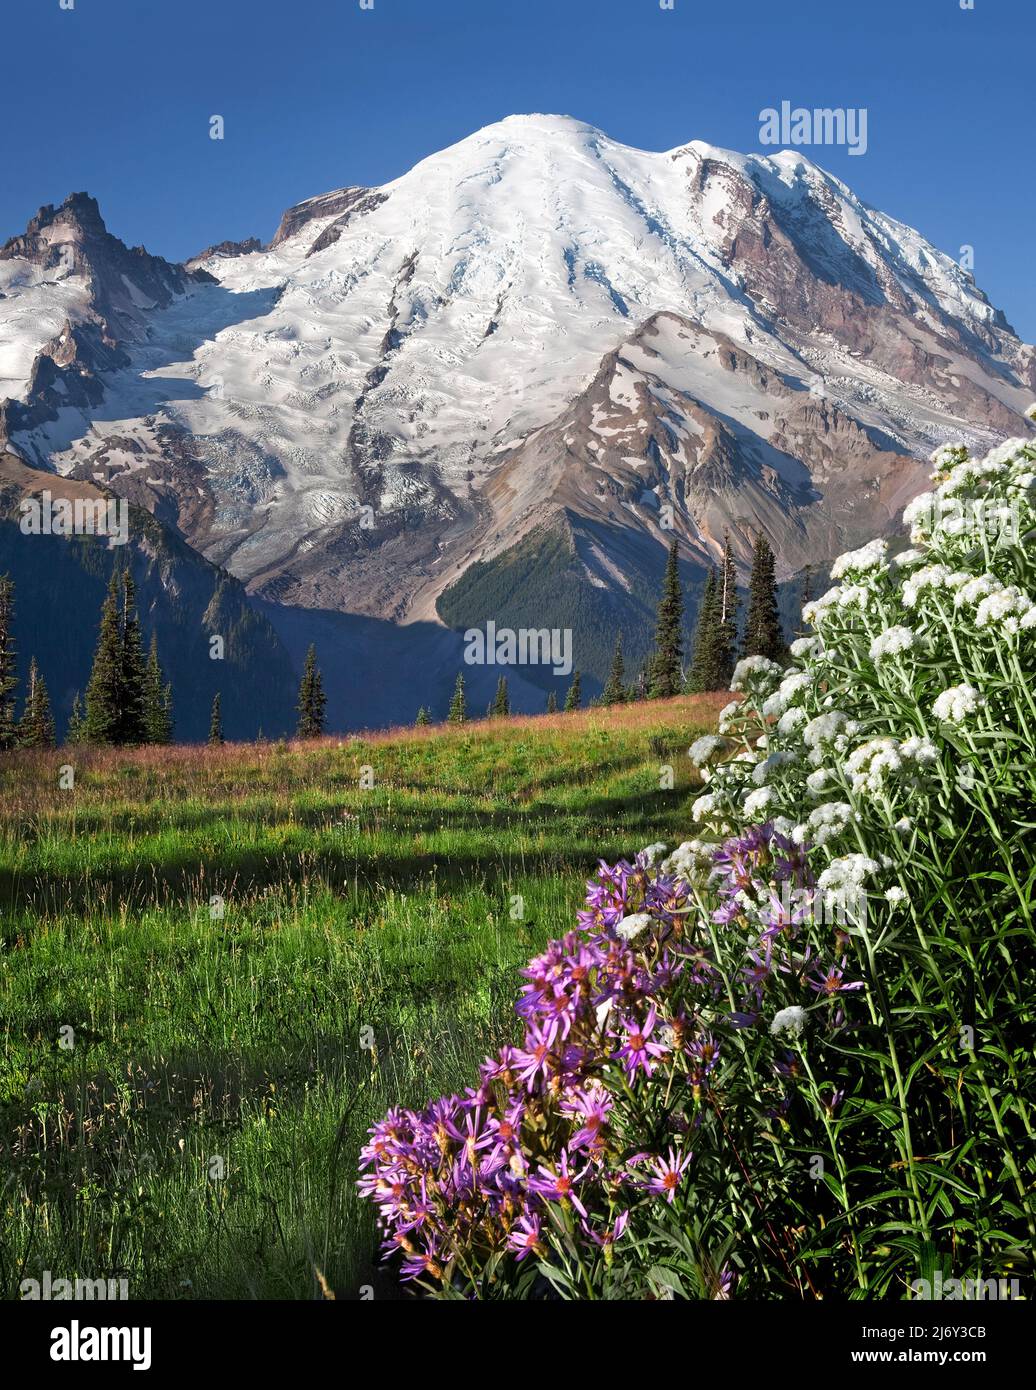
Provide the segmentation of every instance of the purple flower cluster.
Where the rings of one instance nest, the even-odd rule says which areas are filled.
[[[708,1104],[720,1058],[719,1027],[757,1025],[776,979],[784,996],[790,981],[828,1000],[858,986],[844,980],[844,960],[827,967],[795,944],[803,923],[809,919],[811,886],[805,852],[763,825],[718,849],[713,879],[720,904],[710,925],[688,883],[654,872],[642,854],[632,863],[600,864],[574,930],[528,963],[516,1010],[525,1030],[521,1042],[483,1063],[476,1088],[438,1100],[423,1111],[395,1109],[371,1129],[361,1157],[360,1191],[377,1205],[386,1254],[402,1252],[402,1276],[481,1289],[488,1262],[509,1252],[516,1263],[547,1258],[558,1233],[583,1262],[610,1261],[644,1210],[685,1201],[702,1110]],[[739,942],[741,1007],[728,1014],[726,989],[711,946],[717,925]],[[805,892],[791,911],[777,890],[787,882]]]

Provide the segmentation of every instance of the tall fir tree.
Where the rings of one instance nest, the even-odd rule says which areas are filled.
[[[419,709],[415,721],[415,727],[424,727],[430,724],[430,717],[426,708],[422,705]]]
[[[447,717],[448,722],[452,724],[463,724],[467,722],[467,712],[465,686],[463,672],[459,672],[457,678]]]
[[[742,654],[746,656],[760,655],[778,663],[786,662],[788,653],[778,609],[774,554],[765,536],[760,533],[755,541],[749,587],[749,600]]]
[[[552,689],[548,694],[546,706],[546,712],[550,714],[558,713],[558,704],[555,690]]]
[[[85,723],[82,702],[80,693],[76,691],[73,701],[65,739],[66,744],[72,746],[85,742]]]
[[[688,679],[688,688],[696,692],[709,691],[720,688],[721,683],[718,662],[720,643],[717,636],[720,625],[719,592],[719,582],[715,569],[710,569],[703,591],[697,614],[692,651],[692,664]]]
[[[13,636],[14,594],[13,582],[7,574],[0,576],[0,751],[12,748],[16,743],[15,703],[17,684],[16,655]]]
[[[737,587],[737,573],[730,538],[727,534],[724,539],[724,554],[718,584],[719,619],[715,637],[717,648],[716,662],[719,684],[716,688],[725,688],[729,685],[737,659],[739,644],[738,614],[740,603]]]
[[[564,712],[570,712],[580,709],[582,701],[581,690],[581,672],[577,669],[574,673],[564,701]]]
[[[123,665],[123,638],[119,597],[121,579],[120,572],[116,570],[112,574],[102,607],[99,634],[91,673],[86,692],[86,711],[83,729],[85,741],[102,745],[112,745],[120,742],[122,729]]]
[[[174,724],[172,709],[172,686],[166,682],[159,660],[156,634],[152,635],[145,673],[144,696],[144,718],[146,739],[150,744],[164,745],[171,744]]]
[[[224,742],[221,708],[221,696],[218,691],[214,697],[212,705],[208,740],[209,746],[221,746]]]
[[[669,698],[679,693],[683,686],[682,652],[682,628],[684,605],[679,576],[678,545],[675,538],[671,545],[662,584],[662,591],[656,617],[655,650],[647,674],[647,692],[650,698]]]
[[[116,742],[125,745],[141,744],[147,742],[146,713],[146,668],[140,624],[136,609],[135,585],[130,572],[127,568],[122,575],[122,606],[121,619],[122,641],[122,665],[119,733]]]
[[[323,689],[322,676],[317,666],[315,646],[311,644],[308,650],[302,679],[300,684],[297,709],[299,716],[297,731],[297,737],[304,739],[320,737],[324,733],[325,721],[326,696]]]
[[[500,676],[492,706],[492,716],[509,716],[510,710],[508,684],[506,677]]]
[[[39,672],[35,656],[30,663],[28,686],[23,714],[18,727],[18,744],[23,747],[53,747],[55,743],[55,729],[48,692],[42,676]]]
[[[625,667],[623,654],[622,633],[617,636],[609,677],[602,694],[602,704],[611,705],[625,702],[627,695],[625,683]]]

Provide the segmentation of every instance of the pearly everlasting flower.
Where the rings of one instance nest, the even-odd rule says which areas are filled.
[[[790,750],[779,750],[770,754],[764,761],[757,764],[752,773],[752,780],[755,785],[760,786],[765,784],[768,780],[770,773],[782,766],[792,764],[798,761],[797,754]]]
[[[931,455],[931,461],[937,469],[944,470],[967,459],[968,455],[967,445],[959,444],[943,444],[936,448]]]
[[[884,895],[887,902],[894,907],[899,907],[909,902],[909,897],[905,890],[898,885],[894,885],[885,891]]]
[[[624,917],[615,927],[616,934],[624,941],[632,940],[650,927],[653,919],[649,913],[641,912]]]
[[[779,1011],[772,1019],[769,1032],[775,1036],[785,1032],[795,1036],[800,1036],[807,1020],[806,1010],[799,1006],[790,1006]]]
[[[807,837],[819,846],[842,834],[853,819],[853,810],[849,804],[842,802],[831,802],[816,808],[807,819]]]
[[[656,842],[643,848],[637,858],[642,860],[646,867],[653,867],[667,854],[667,845],[661,842]]]
[[[937,501],[935,493],[930,491],[921,493],[908,504],[902,513],[902,520],[907,527],[914,527],[919,521],[931,517],[934,513]]]
[[[795,730],[807,723],[809,717],[806,711],[800,706],[793,706],[782,714],[777,724],[778,733],[783,737],[788,737],[793,734]]]
[[[715,810],[717,802],[716,795],[706,794],[698,797],[694,802],[691,808],[692,821],[699,823]]]
[[[821,795],[828,784],[832,780],[834,775],[829,768],[819,768],[807,776],[806,785],[809,792],[813,795]]]
[[[912,760],[922,765],[930,765],[939,761],[939,753],[937,748],[929,739],[917,736],[912,736],[900,744],[899,751],[903,758]]]
[[[700,840],[694,839],[680,844],[660,866],[660,870],[663,875],[680,878],[687,882],[692,882],[709,874],[714,866],[714,853],[716,847]]]
[[[859,852],[839,858],[834,858],[818,877],[818,887],[834,901],[844,900],[849,894],[858,894],[868,876],[878,871],[881,865]]]
[[[1035,423],[1036,423],[1036,403],[1034,403],[1025,410],[1024,414],[1026,418]]]
[[[913,821],[908,817],[901,817],[895,824],[894,828],[898,834],[903,835],[909,834],[913,827]]]
[[[962,684],[945,689],[934,701],[932,707],[933,713],[938,720],[959,724],[980,708],[982,700],[977,690],[968,684]]]
[[[746,797],[742,808],[745,819],[749,822],[755,821],[763,815],[775,796],[773,788],[763,787],[751,793]]]
[[[713,758],[726,752],[730,747],[728,740],[720,736],[714,735],[704,735],[693,743],[688,751],[688,757],[695,766],[701,767],[707,763]]]
[[[889,736],[884,736],[866,742],[852,751],[846,761],[845,769],[849,776],[853,790],[876,792],[880,791],[887,776],[902,769],[902,756],[898,740]]]
[[[1017,633],[1021,626],[1030,627],[1033,621],[1029,616],[1034,607],[1031,599],[1015,586],[1008,586],[982,599],[977,606],[974,625],[979,628],[998,626],[1008,633]]]
[[[870,659],[876,663],[888,656],[898,655],[915,647],[918,642],[917,633],[912,629],[899,625],[895,625],[888,628],[872,641],[869,651]]]
[[[737,663],[731,682],[730,689],[735,692],[741,692],[752,686],[767,688],[782,674],[782,667],[764,657],[756,655],[744,658]]]
[[[850,571],[866,572],[882,568],[886,561],[888,546],[886,540],[874,539],[856,551],[846,552],[837,558],[831,568],[831,577],[837,580]]]
[[[718,718],[718,727],[721,733],[727,732],[733,719],[736,715],[739,708],[739,701],[730,701],[720,712]]]

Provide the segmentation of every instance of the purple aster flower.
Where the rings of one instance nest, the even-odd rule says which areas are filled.
[[[578,1173],[570,1172],[568,1149],[562,1149],[556,1172],[546,1165],[540,1164],[537,1176],[530,1178],[528,1184],[529,1191],[548,1200],[553,1200],[570,1203],[582,1217],[586,1219],[587,1213],[576,1189],[576,1184],[584,1178],[587,1171],[586,1166]]]
[[[510,1249],[517,1252],[518,1264],[530,1255],[543,1256],[546,1250],[541,1238],[540,1219],[531,1213],[522,1216],[508,1235],[507,1244]]]
[[[551,1050],[558,1034],[558,1025],[556,1021],[551,1021],[544,1024],[532,1023],[527,1031],[524,1050],[519,1052],[516,1074],[518,1081],[525,1085],[528,1090],[533,1090],[538,1077],[547,1078],[552,1067]]]
[[[865,982],[847,982],[844,978],[845,957],[844,956],[839,965],[830,967],[825,973],[821,966],[817,974],[809,979],[810,988],[819,994],[829,997],[842,993],[862,989]]]
[[[622,1061],[628,1076],[632,1077],[638,1070],[642,1070],[646,1076],[652,1076],[654,1068],[654,1059],[665,1055],[668,1048],[650,1038],[658,1018],[653,1003],[649,1009],[643,1025],[632,1019],[623,1020],[623,1025],[626,1035],[624,1042],[614,1055],[617,1059]]]
[[[683,1174],[691,1160],[692,1154],[680,1156],[670,1147],[666,1158],[659,1156],[654,1159],[651,1166],[653,1175],[644,1183],[645,1190],[657,1195],[664,1196],[671,1205]]]

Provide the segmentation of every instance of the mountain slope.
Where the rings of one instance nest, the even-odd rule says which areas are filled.
[[[15,641],[23,696],[30,657],[35,655],[51,696],[59,734],[65,731],[75,696],[85,693],[96,643],[101,606],[113,567],[129,567],[135,581],[145,646],[156,633],[162,666],[173,687],[177,741],[200,741],[207,736],[213,695],[220,691],[224,729],[228,738],[253,738],[261,731],[271,738],[294,731],[296,677],[288,653],[266,618],[254,611],[240,583],[207,562],[145,512],[130,508],[128,544],[109,548],[107,540],[95,536],[25,535],[19,526],[21,502],[47,491],[55,498],[97,499],[103,495],[93,484],[55,477],[30,468],[9,454],[0,453],[0,574],[9,574],[15,585]],[[222,659],[210,658],[212,636],[223,638]]]
[[[948,438],[982,447],[1030,428],[1020,414],[1036,394],[1036,356],[960,267],[910,229],[871,208],[800,154],[740,155],[695,142],[664,154],[634,150],[567,116],[510,117],[429,158],[380,190],[346,186],[289,208],[270,246],[225,242],[186,268],[154,269],[127,305],[95,290],[85,319],[72,282],[37,284],[47,225],[8,243],[0,271],[45,299],[40,326],[68,319],[73,339],[90,333],[91,371],[58,409],[30,410],[31,384],[8,410],[11,447],[28,460],[129,496],[271,603],[403,622],[436,621],[468,567],[513,554],[529,533],[570,534],[587,586],[607,592],[618,617],[639,621],[627,595],[650,587],[675,534],[691,580],[714,560],[727,530],[743,560],[758,529],[771,535],[785,576],[879,530],[924,482],[923,457]],[[27,353],[23,312],[0,300],[1,360],[24,374]],[[468,617],[480,586],[469,584],[463,606]]]

